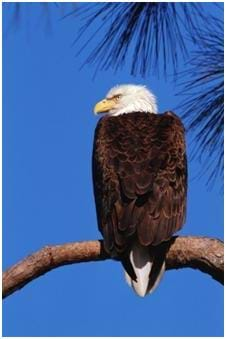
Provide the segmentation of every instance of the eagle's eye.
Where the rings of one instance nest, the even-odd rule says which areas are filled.
[[[122,95],[119,94],[119,95],[114,96],[115,101],[116,100],[119,100],[120,99]]]
[[[122,96],[121,94],[117,94],[119,95],[114,95],[110,97],[107,98],[107,100],[111,100],[115,101],[115,102],[119,100]]]

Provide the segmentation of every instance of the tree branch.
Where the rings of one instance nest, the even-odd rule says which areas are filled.
[[[8,296],[28,283],[49,271],[60,266],[81,262],[96,261],[110,259],[104,248],[102,239],[97,241],[77,242],[45,247],[16,264],[3,273],[3,298]],[[166,257],[166,269],[177,269],[187,267],[198,269],[203,272],[208,274],[223,285],[224,283],[224,245],[221,240],[204,237],[174,237],[165,243]]]

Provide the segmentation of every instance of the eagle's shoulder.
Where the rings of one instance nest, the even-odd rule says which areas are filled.
[[[175,124],[180,127],[185,131],[184,125],[182,121],[178,115],[171,111],[167,111],[160,115],[164,118],[162,119],[164,119],[168,120],[174,124]]]
[[[180,126],[184,127],[182,121],[178,115],[171,111],[166,111],[163,113],[158,113],[138,112],[124,113],[117,116],[109,116],[107,115],[103,117],[98,121],[96,129],[98,129],[101,127],[105,127],[115,125],[124,125],[133,121],[149,123],[153,122],[160,123],[167,122],[179,125]]]

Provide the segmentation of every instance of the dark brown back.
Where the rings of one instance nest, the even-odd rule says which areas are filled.
[[[135,112],[112,117],[107,115],[98,122],[95,133],[93,153],[93,178],[95,199],[99,229],[103,235],[106,249],[113,255],[121,255],[130,248],[131,241],[135,236],[142,245],[156,245],[170,238],[176,231],[180,229],[185,221],[187,185],[187,166],[184,133],[184,128],[179,118],[172,111],[157,115],[148,113]]]

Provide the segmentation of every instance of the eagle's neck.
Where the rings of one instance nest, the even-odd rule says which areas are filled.
[[[141,99],[142,100],[137,100],[133,102],[129,103],[126,104],[111,110],[109,113],[109,115],[114,116],[118,116],[122,114],[127,114],[135,112],[151,113],[156,114],[158,113],[156,102],[151,100],[147,100]]]

